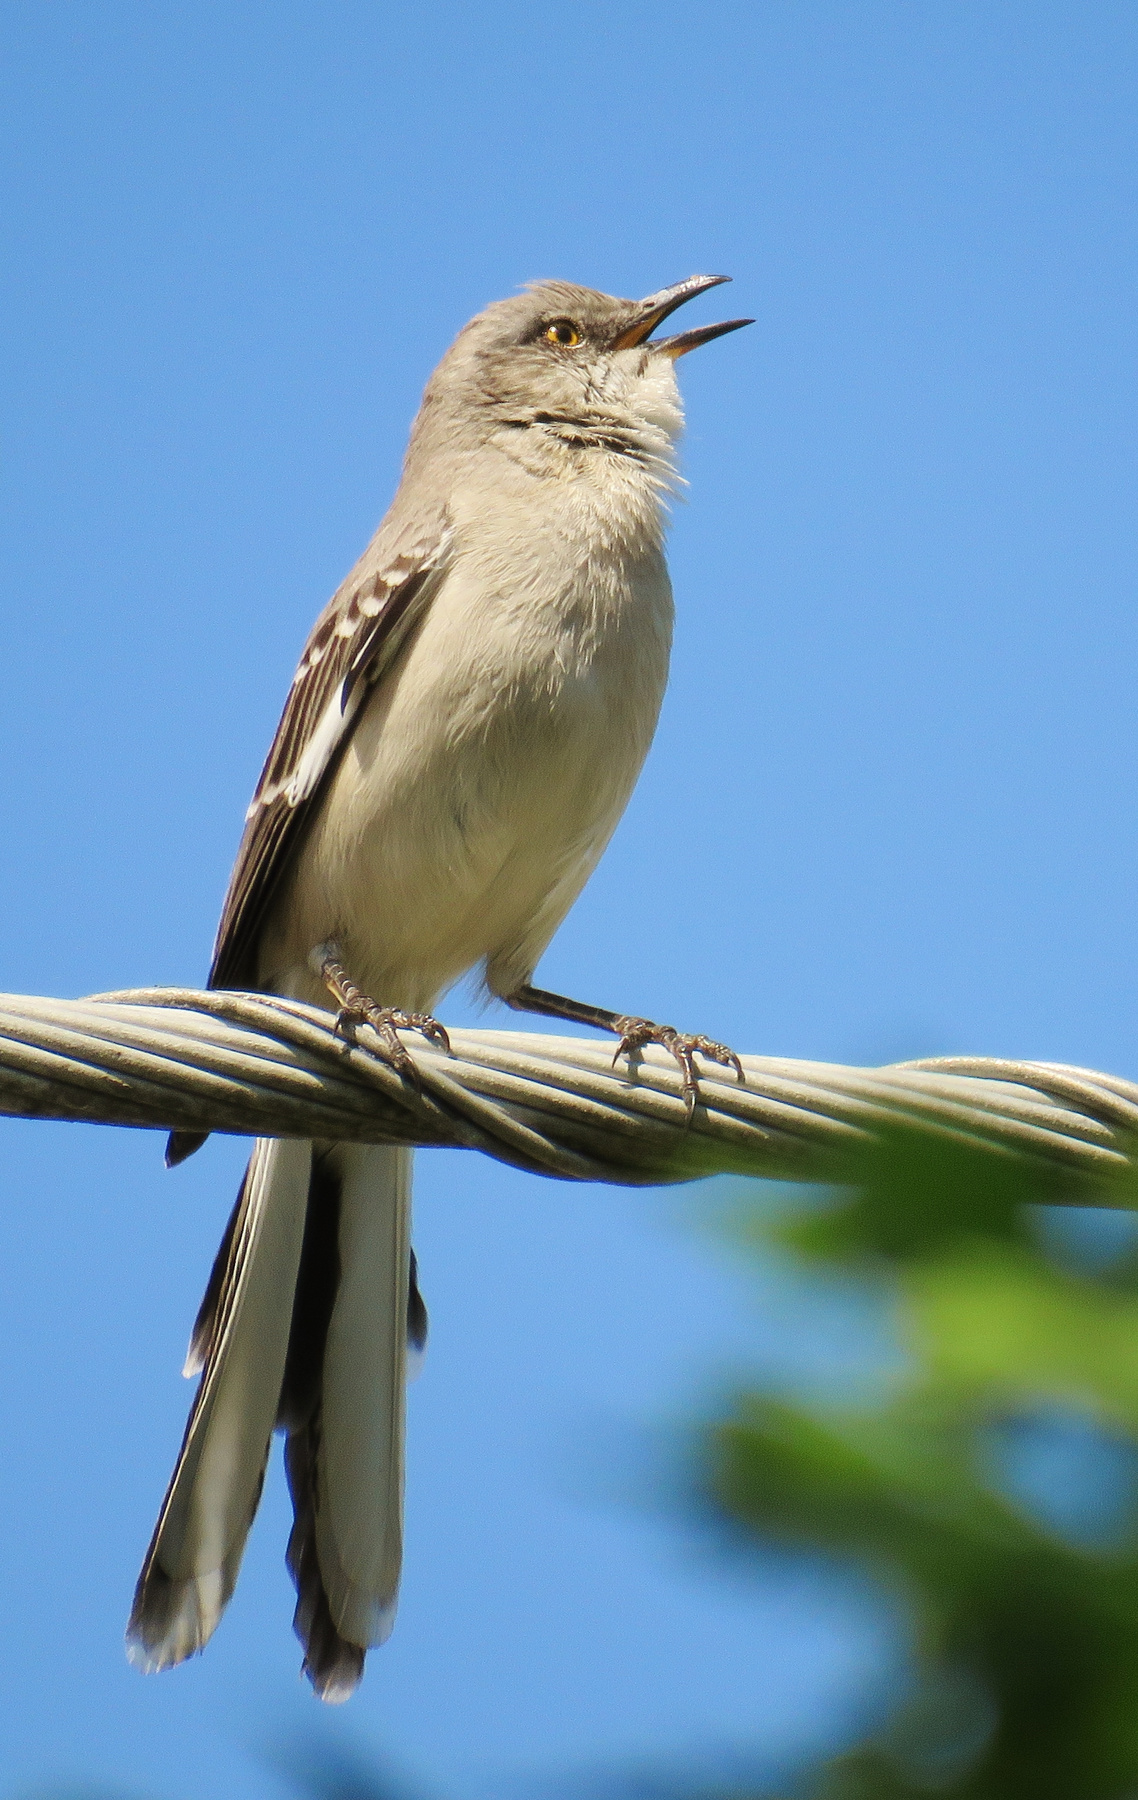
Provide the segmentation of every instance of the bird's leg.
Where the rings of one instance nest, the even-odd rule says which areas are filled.
[[[363,1022],[372,1025],[381,1039],[384,1057],[400,1074],[410,1077],[418,1086],[418,1073],[413,1060],[398,1036],[399,1030],[414,1030],[449,1053],[451,1047],[447,1031],[432,1015],[381,1005],[359,988],[352,980],[339,957],[338,945],[327,943],[316,947],[308,960],[338,1004],[336,1029],[348,1034]]]
[[[524,985],[504,999],[511,1008],[566,1020],[614,1033],[621,1038],[612,1061],[614,1066],[622,1055],[630,1055],[643,1046],[653,1044],[663,1047],[675,1058],[682,1075],[682,1095],[688,1120],[692,1116],[699,1093],[699,1079],[694,1058],[698,1054],[709,1060],[733,1068],[740,1084],[746,1080],[738,1055],[727,1046],[701,1035],[680,1033],[674,1027],[661,1025],[637,1016],[624,1015]]]

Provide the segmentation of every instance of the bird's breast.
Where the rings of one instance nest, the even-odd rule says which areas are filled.
[[[313,944],[342,930],[338,918],[353,920],[361,979],[384,983],[384,994],[433,995],[475,963],[524,938],[532,920],[550,918],[546,938],[581,886],[624,808],[653,735],[667,675],[672,609],[669,581],[659,544],[608,553],[556,529],[525,533],[471,534],[459,548],[418,629],[370,695],[322,804],[299,874],[292,912]]]
[[[531,832],[557,807],[565,832],[587,829],[590,814],[607,814],[616,791],[626,795],[651,741],[666,680],[671,630],[671,593],[660,551],[632,557],[598,555],[596,547],[531,537],[512,549],[500,539],[456,559],[413,642],[368,706],[349,753],[361,775],[370,764],[376,804],[384,811],[390,797],[413,790],[446,795],[465,829],[508,827],[520,813]]]

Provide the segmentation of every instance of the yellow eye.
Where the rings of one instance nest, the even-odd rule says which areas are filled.
[[[560,347],[576,347],[582,340],[580,331],[570,320],[560,319],[551,323],[543,334],[545,341]]]

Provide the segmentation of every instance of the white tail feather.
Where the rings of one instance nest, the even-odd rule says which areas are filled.
[[[341,1145],[334,1152],[341,1176],[339,1247],[341,1272],[324,1355],[316,1521],[317,1550],[332,1618],[342,1636],[364,1647],[382,1642],[390,1633],[394,1620],[402,1556],[403,1477],[410,1233],[411,1152],[400,1148]]]
[[[167,1667],[200,1650],[211,1635],[232,1592],[260,1489],[281,1386],[304,1228],[311,1164],[311,1145],[302,1141],[258,1140],[249,1165],[217,1322],[203,1379],[139,1583],[127,1635],[128,1656],[147,1671]]]
[[[258,1140],[195,1330],[190,1359],[204,1358],[204,1372],[180,1454],[137,1589],[127,1636],[130,1660],[149,1670],[168,1667],[204,1647],[233,1590],[260,1490],[273,1426],[279,1422],[289,1433],[286,1459],[296,1518],[287,1556],[298,1591],[295,1625],[305,1647],[305,1669],[322,1699],[345,1699],[361,1678],[365,1649],[387,1638],[394,1622],[402,1552],[403,1458],[408,1330],[424,1343],[427,1317],[417,1293],[410,1297],[410,1151],[396,1147],[328,1146]]]

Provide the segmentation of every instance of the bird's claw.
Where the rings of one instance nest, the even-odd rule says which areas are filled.
[[[380,1054],[400,1075],[411,1080],[421,1092],[421,1081],[417,1066],[398,1035],[399,1031],[414,1030],[449,1054],[451,1050],[449,1037],[444,1026],[429,1014],[380,1005],[355,985],[335,957],[327,956],[322,961],[320,971],[325,984],[339,1004],[335,1022],[336,1032],[350,1039],[361,1024],[370,1024],[381,1041]]]
[[[733,1069],[740,1084],[745,1084],[745,1076],[739,1057],[730,1047],[699,1034],[680,1033],[674,1027],[658,1025],[646,1019],[625,1016],[617,1019],[613,1028],[621,1034],[613,1060],[614,1068],[622,1055],[630,1055],[646,1045],[653,1044],[668,1050],[674,1058],[682,1075],[681,1093],[687,1121],[691,1120],[699,1093],[699,1077],[695,1062],[696,1055]]]

